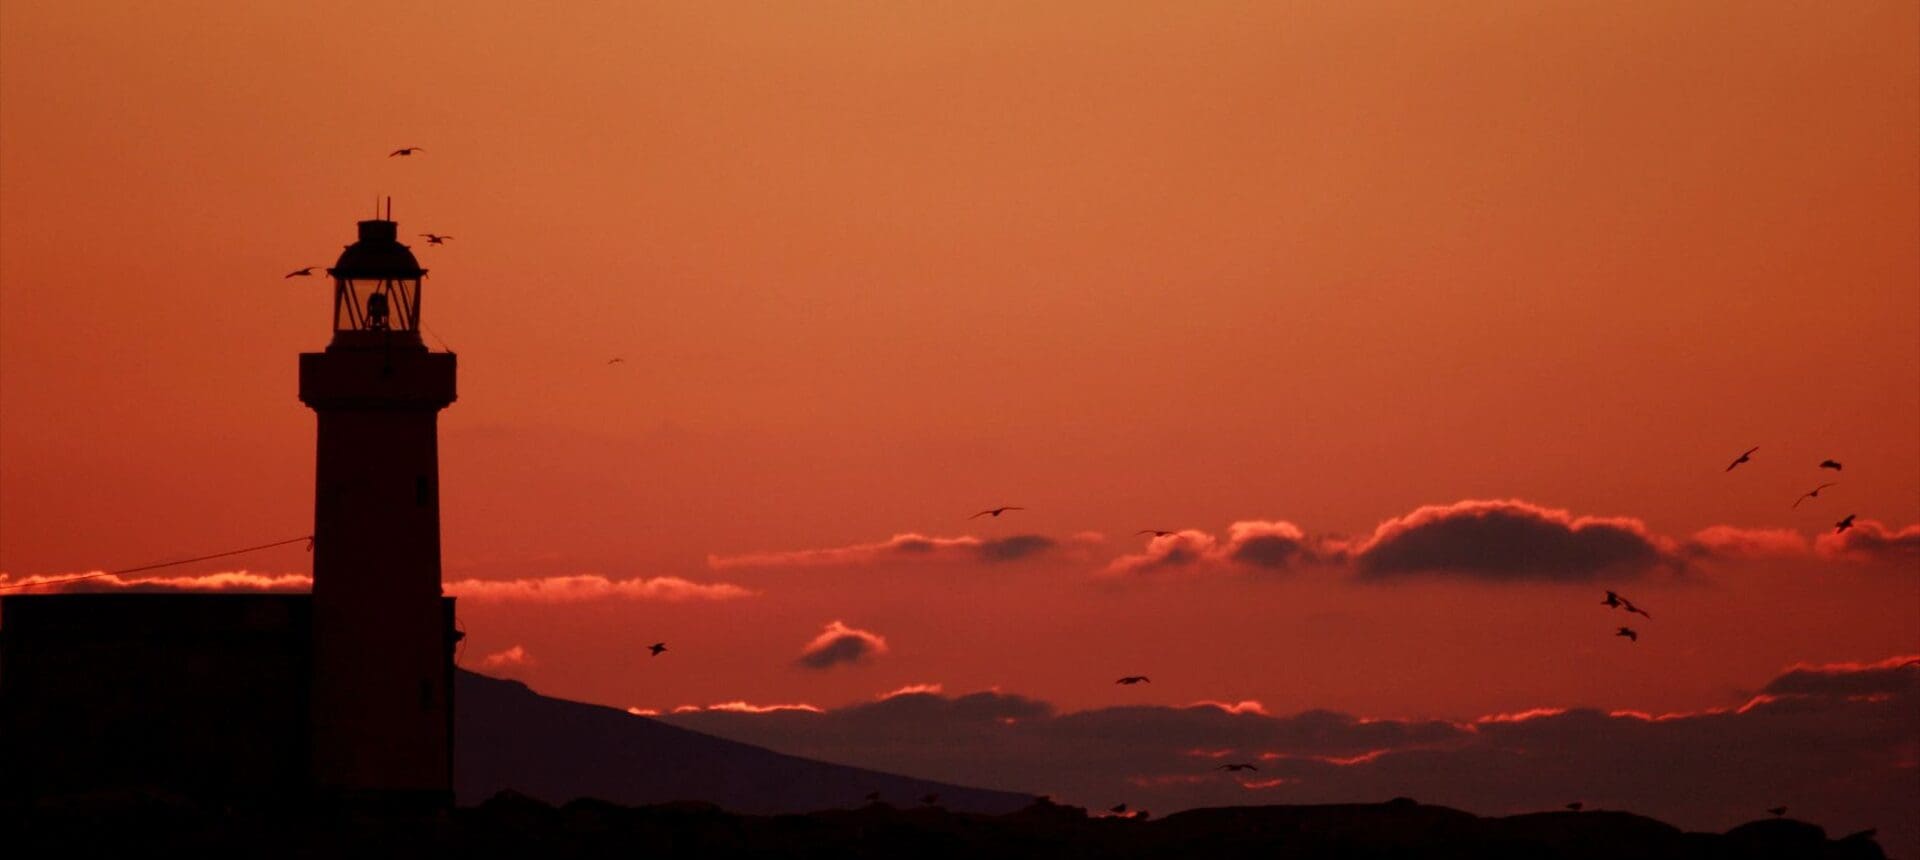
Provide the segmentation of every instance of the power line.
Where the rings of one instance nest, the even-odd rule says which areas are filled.
[[[0,590],[10,590],[49,585],[55,585],[101,577],[135,573],[248,553],[308,540],[311,549],[312,534],[269,543],[190,558],[147,565],[116,571],[104,571],[41,581],[0,585]]]

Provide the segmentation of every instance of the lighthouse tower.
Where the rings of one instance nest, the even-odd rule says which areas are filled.
[[[324,795],[355,801],[443,804],[450,802],[452,754],[453,600],[442,596],[437,449],[437,413],[455,400],[456,359],[452,353],[428,351],[419,336],[424,271],[398,236],[393,220],[359,221],[357,241],[347,246],[329,273],[333,286],[333,332],[325,351],[300,355],[300,399],[318,414],[313,568],[310,715],[312,781]]]

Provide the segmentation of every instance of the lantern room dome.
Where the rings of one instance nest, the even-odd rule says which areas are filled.
[[[386,280],[393,279],[417,279],[426,274],[408,247],[397,241],[397,223],[389,220],[366,220],[358,222],[358,240],[344,249],[334,267],[328,270],[329,275],[338,278]]]

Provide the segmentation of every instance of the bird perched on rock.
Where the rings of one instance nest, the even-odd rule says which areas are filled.
[[[1116,684],[1123,685],[1132,685],[1140,683],[1150,683],[1150,679],[1146,676],[1126,676],[1115,681]]]
[[[1631,642],[1637,642],[1637,632],[1629,627],[1622,626],[1618,628],[1616,636],[1628,638]]]

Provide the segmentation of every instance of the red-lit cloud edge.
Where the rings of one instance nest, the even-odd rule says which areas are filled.
[[[1891,843],[1920,839],[1920,833],[1887,832],[1920,802],[1920,653],[1874,661],[1793,665],[1726,706],[1670,714],[1548,706],[1464,719],[1379,719],[1321,710],[1275,715],[1259,702],[1200,702],[1185,706],[1125,705],[1063,713],[1044,700],[993,691],[948,696],[937,684],[912,685],[845,706],[722,704],[659,709],[674,724],[803,756],[960,783],[1038,792],[1097,809],[1124,801],[1162,814],[1192,807],[1254,803],[1374,802],[1402,795],[1491,814],[1554,809],[1576,800],[1596,809],[1628,809],[1690,827],[1718,829],[1758,817],[1767,806],[1784,805],[1839,832],[1878,825]],[[1254,770],[1225,772],[1224,763],[1251,763]]]
[[[1807,558],[1861,562],[1920,561],[1920,523],[1900,528],[1861,518],[1847,531],[1809,538],[1793,530],[1714,525],[1681,538],[1656,534],[1637,518],[1586,516],[1521,500],[1466,500],[1423,507],[1382,522],[1367,536],[1311,535],[1295,523],[1282,520],[1244,520],[1230,524],[1222,535],[1192,528],[1150,538],[1141,550],[1107,559],[1100,572],[1116,578],[1160,572],[1219,569],[1282,571],[1311,567],[1335,567],[1360,580],[1382,582],[1417,576],[1452,576],[1489,581],[1546,581],[1589,582],[1604,577],[1630,577],[1728,560]],[[714,570],[847,567],[936,562],[1002,563],[1044,558],[1088,559],[1104,539],[1098,533],[1086,532],[1062,541],[1033,533],[989,539],[972,536],[940,537],[901,533],[886,541],[828,548],[709,556],[707,565]]]
[[[730,583],[703,583],[672,576],[613,578],[595,574],[584,574],[503,580],[462,579],[444,582],[443,593],[468,601],[481,602],[573,603],[604,600],[646,600],[650,601],[733,600],[758,596],[758,591]],[[15,578],[0,572],[0,586],[17,586],[0,595],[57,593],[126,592],[232,592],[303,593],[311,590],[312,578],[305,574],[267,574],[242,570],[187,576],[126,576],[96,573],[84,579],[72,579],[76,574],[36,575]]]

